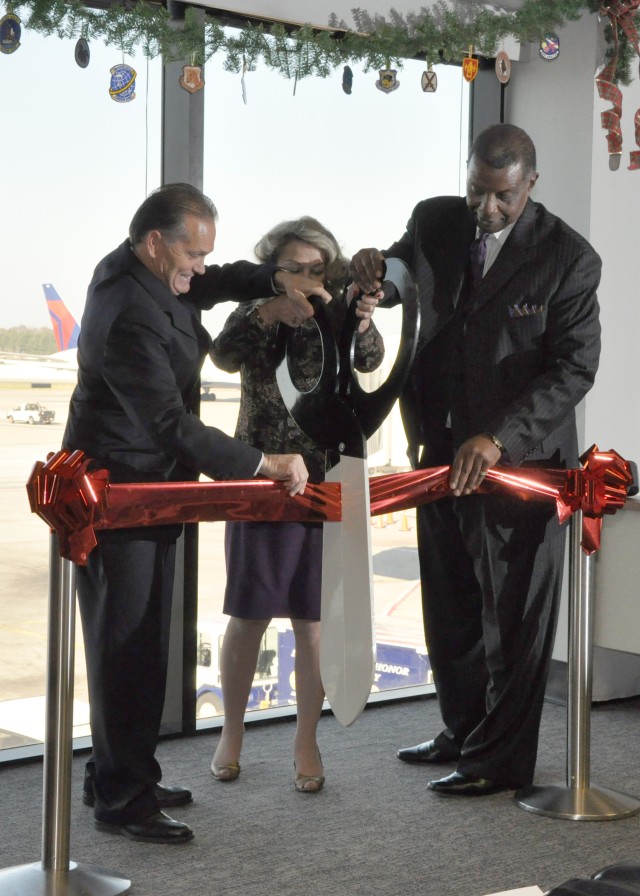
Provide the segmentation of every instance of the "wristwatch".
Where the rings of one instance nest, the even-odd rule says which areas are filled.
[[[490,433],[486,432],[482,434],[493,442],[493,443],[499,450],[502,455],[506,450],[504,444],[494,435]]]

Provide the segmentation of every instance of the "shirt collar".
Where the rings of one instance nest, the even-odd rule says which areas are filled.
[[[499,232],[491,233],[487,236],[489,237],[488,242],[492,242],[494,240],[499,243],[501,248],[514,227],[516,222],[512,222]],[[476,228],[476,238],[478,238],[481,234],[480,228]]]

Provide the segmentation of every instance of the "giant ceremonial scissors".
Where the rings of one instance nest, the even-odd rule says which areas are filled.
[[[375,663],[369,485],[367,457],[367,442],[389,413],[407,379],[417,348],[420,318],[417,287],[409,269],[400,259],[387,258],[383,288],[393,304],[402,303],[401,338],[396,358],[386,380],[374,391],[365,391],[358,381],[354,368],[355,343],[360,318],[356,315],[357,303],[355,299],[350,304],[343,327],[336,340],[324,303],[317,297],[310,298],[322,351],[321,370],[312,388],[301,392],[292,381],[288,350],[295,331],[281,325],[280,337],[285,346],[285,354],[276,372],[277,381],[286,407],[299,428],[327,453],[333,464],[325,480],[341,483],[342,521],[325,523],[322,573],[320,666],[325,693],[335,715],[345,727],[356,719],[366,704],[373,683]]]

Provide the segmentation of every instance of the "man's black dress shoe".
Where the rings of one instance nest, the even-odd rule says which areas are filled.
[[[428,788],[440,794],[445,795],[479,796],[491,794],[512,788],[504,784],[500,784],[484,778],[466,774],[457,771],[443,778],[428,782]]]
[[[454,762],[460,757],[443,750],[437,746],[434,740],[431,740],[412,747],[401,749],[397,751],[397,758],[403,761],[411,763],[423,763],[428,764]]]
[[[167,786],[156,784],[154,790],[156,798],[161,809],[166,808],[183,806],[192,801],[192,795],[191,791],[179,785]],[[95,803],[95,798],[92,791],[83,790],[83,803],[89,807],[93,807]]]
[[[193,831],[188,825],[174,819],[163,812],[159,812],[144,820],[117,825],[95,819],[95,827],[99,830],[122,835],[130,840],[143,842],[167,844],[187,842],[193,838]]]

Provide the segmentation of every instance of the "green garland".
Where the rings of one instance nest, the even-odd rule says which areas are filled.
[[[349,62],[360,63],[366,70],[399,67],[408,58],[425,59],[428,65],[461,60],[472,45],[475,54],[491,58],[508,35],[523,43],[540,40],[543,34],[600,8],[600,0],[525,0],[517,12],[495,12],[476,0],[465,3],[463,13],[440,0],[431,9],[402,16],[392,9],[388,18],[370,15],[359,9],[352,10],[357,31],[350,30],[333,15],[328,24],[332,31],[318,30],[309,25],[292,29],[281,25],[259,26],[248,23],[242,28],[225,30],[213,14],[188,6],[182,27],[177,27],[159,0],[123,0],[104,10],[87,9],[82,0],[0,0],[0,7],[19,16],[26,28],[49,37],[97,39],[130,55],[139,48],[146,56],[190,60],[192,64],[203,64],[215,54],[225,53],[225,69],[236,72],[254,68],[259,60],[287,78],[324,77]],[[615,81],[629,84],[633,51],[622,32]],[[607,57],[613,56],[612,37],[609,32]]]

